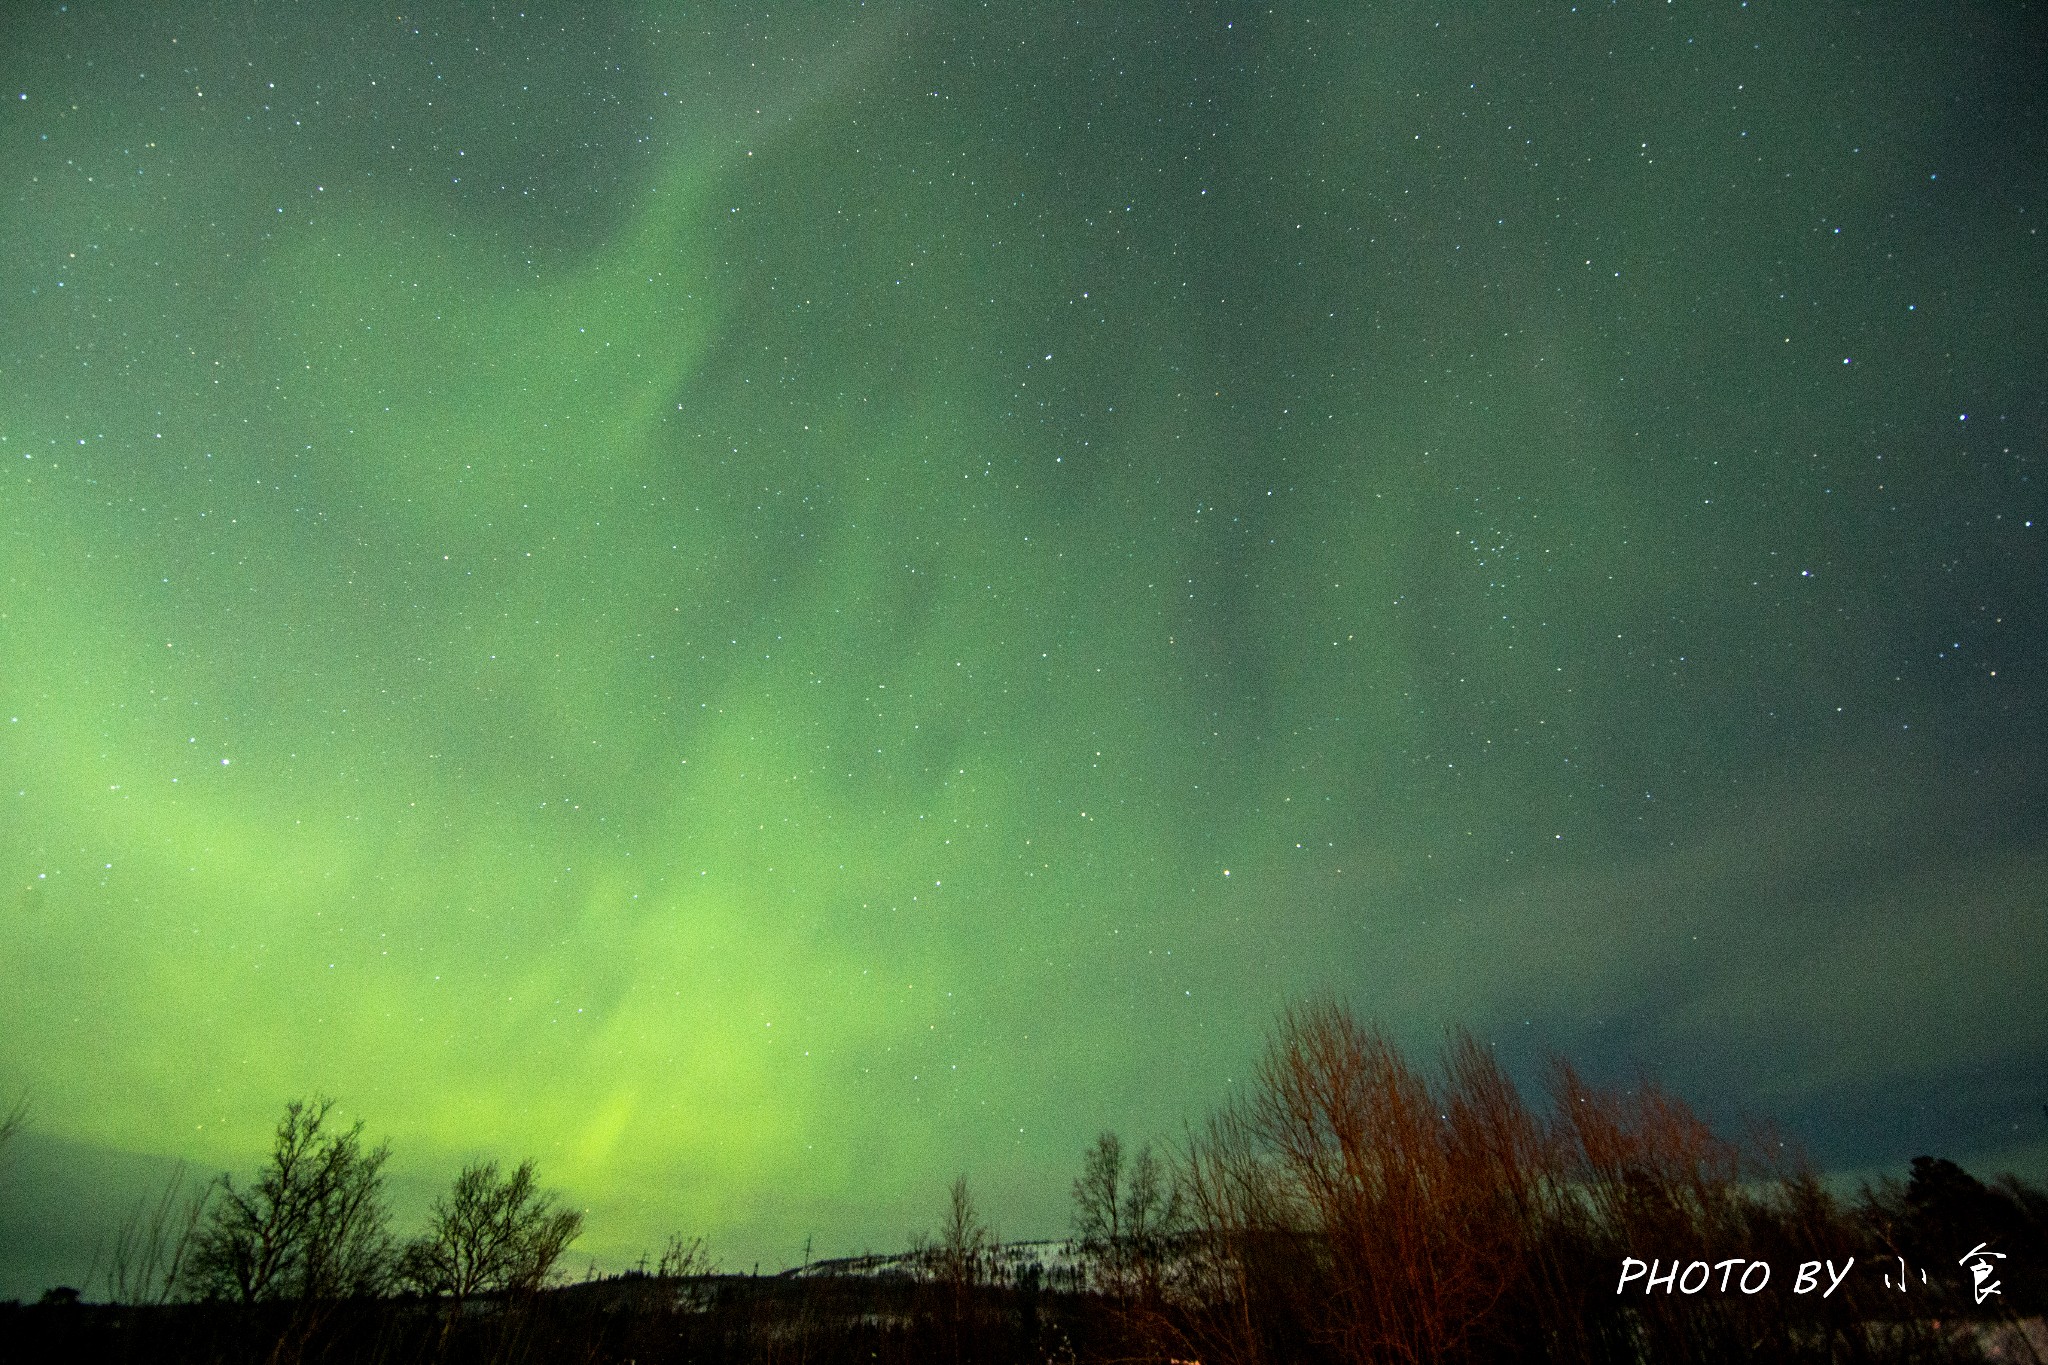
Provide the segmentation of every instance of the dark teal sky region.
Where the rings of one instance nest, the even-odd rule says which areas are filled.
[[[1607,1078],[1647,1067],[1721,1119],[1770,1115],[1836,1173],[1895,1166],[1922,1149],[2039,1175],[2045,1164],[2044,558],[2044,26],[2038,5],[1829,7],[1727,1],[1479,6],[1296,4],[273,7],[8,6],[0,58],[0,1082],[33,1109],[0,1182],[0,1292],[83,1275],[93,1240],[167,1160],[247,1170],[288,1097],[325,1090],[392,1144],[402,1214],[471,1155],[528,1156],[590,1216],[582,1252],[618,1266],[678,1228],[737,1263],[903,1246],[964,1170],[1002,1233],[1059,1235],[1080,1152],[1100,1128],[1167,1140],[1232,1090],[1284,1001],[1332,992],[1420,1047],[1462,1022],[1523,1070],[1560,1048]]]

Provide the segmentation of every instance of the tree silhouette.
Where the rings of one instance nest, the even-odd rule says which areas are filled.
[[[1075,1229],[1084,1249],[1114,1243],[1120,1235],[1123,1156],[1120,1139],[1113,1131],[1103,1131],[1085,1156],[1082,1175],[1075,1180],[1072,1191],[1075,1204]]]
[[[427,1233],[406,1246],[400,1262],[400,1278],[424,1293],[452,1296],[458,1302],[478,1293],[535,1290],[546,1283],[562,1253],[581,1234],[583,1218],[578,1210],[556,1207],[556,1195],[536,1188],[534,1160],[528,1158],[502,1180],[496,1161],[473,1162],[461,1171],[448,1195],[436,1199]]]
[[[717,1265],[710,1255],[704,1239],[700,1236],[685,1240],[680,1233],[671,1233],[657,1262],[656,1277],[663,1279],[682,1279],[717,1274]]]
[[[992,1279],[998,1242],[994,1233],[982,1219],[970,1193],[966,1176],[962,1174],[950,1185],[946,1214],[937,1239],[924,1253],[931,1272],[942,1295],[944,1328],[953,1360],[973,1357],[981,1333],[976,1306],[976,1291]]]
[[[1104,1131],[1085,1156],[1082,1175],[1073,1183],[1074,1226],[1083,1256],[1090,1262],[1098,1286],[1120,1300],[1149,1297],[1157,1288],[1166,1243],[1181,1223],[1182,1194],[1166,1165],[1155,1156],[1149,1143],[1142,1147],[1134,1161],[1126,1162],[1121,1141],[1114,1132]]]
[[[188,1282],[187,1262],[202,1232],[213,1189],[211,1181],[188,1193],[186,1166],[181,1161],[173,1167],[156,1199],[137,1202],[115,1236],[108,1256],[104,1282],[109,1302],[128,1304],[162,1304],[171,1301]]]
[[[5,1150],[24,1127],[29,1111],[29,1103],[26,1091],[24,1091],[12,1108],[0,1117],[0,1159],[4,1159]]]
[[[11,1139],[16,1136],[25,1123],[29,1106],[26,1092],[4,1116],[0,1116],[0,1149],[4,1149]]]
[[[950,1288],[964,1294],[988,1278],[989,1266],[996,1244],[994,1234],[981,1219],[963,1173],[950,1186],[947,1213],[932,1253],[936,1277]]]
[[[334,1100],[317,1097],[289,1103],[276,1129],[270,1161],[252,1187],[237,1187],[231,1175],[222,1174],[188,1262],[188,1284],[199,1297],[254,1302],[280,1299],[306,1301],[380,1293],[388,1284],[392,1255],[382,1177],[389,1144],[363,1149],[360,1121],[344,1133],[327,1127]]]

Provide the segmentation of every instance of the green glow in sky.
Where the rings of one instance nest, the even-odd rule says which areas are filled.
[[[1719,1112],[1775,1113],[1838,1167],[1901,1160],[1919,1147],[2039,1165],[2042,921],[2043,157],[2038,35],[1727,4],[1501,10],[1167,7],[999,15],[932,5],[767,14],[668,5],[601,22],[505,11],[215,22],[80,3],[12,17],[0,78],[0,1087],[33,1098],[31,1154],[100,1151],[250,1166],[285,1099],[321,1089],[395,1145],[394,1172],[426,1189],[471,1153],[526,1156],[590,1212],[584,1251],[621,1263],[676,1227],[743,1261],[901,1245],[965,1169],[1005,1234],[1058,1235],[1080,1151],[1101,1127],[1165,1138],[1227,1091],[1285,999],[1333,990],[1418,1042],[1463,1021],[1521,1060],[1564,1047],[1615,1073],[1642,1062]]]

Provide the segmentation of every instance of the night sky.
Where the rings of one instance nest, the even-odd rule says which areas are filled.
[[[1526,1076],[1554,1049],[1613,1079],[1646,1067],[1723,1121],[1769,1116],[1838,1174],[1891,1168],[1928,1149],[1988,1170],[2047,1170],[2048,499],[2048,28],[2039,5],[1622,4],[739,5],[288,7],[7,4],[0,52],[0,1097],[29,1096],[31,1126],[0,1167],[0,1292],[81,1276],[93,1241],[167,1159],[251,1171],[287,1098],[323,1090],[392,1144],[402,1224],[468,1155],[528,1156],[590,1216],[574,1260],[620,1266],[679,1229],[739,1266],[906,1245],[963,1170],[1003,1235],[1062,1235],[1081,1151],[1101,1128],[1168,1141],[1233,1089],[1285,1001],[1332,992],[1421,1050],[1464,1023]]]

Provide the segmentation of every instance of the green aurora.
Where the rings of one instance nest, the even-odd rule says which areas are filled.
[[[286,1098],[326,1090],[391,1143],[412,1208],[469,1154],[528,1155],[590,1215],[582,1253],[617,1266],[679,1228],[734,1263],[902,1246],[964,1169],[1004,1234],[1060,1235],[1080,1151],[1101,1127],[1166,1140],[1230,1090],[1285,1000],[1333,991],[1419,1045],[1464,1022],[1523,1065],[1563,1047],[1606,1076],[1643,1064],[1719,1115],[1770,1113],[1838,1171],[1898,1163],[1918,1149],[2040,1172],[2048,941],[2043,727],[2044,51],[2038,12],[1848,14],[1728,2],[1582,6],[660,6],[596,16],[535,6],[185,14],[108,4],[9,6],[0,64],[0,1093],[33,1104],[0,1196],[0,1291],[78,1276],[93,1234],[165,1159],[248,1169]],[[54,1232],[53,1199],[91,1183],[103,1201]]]

